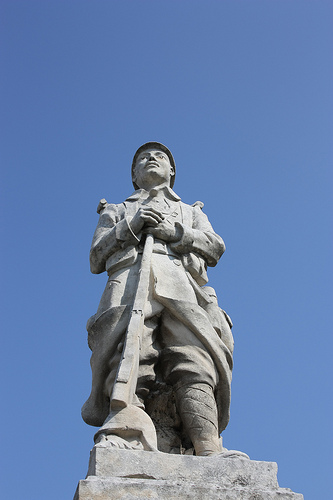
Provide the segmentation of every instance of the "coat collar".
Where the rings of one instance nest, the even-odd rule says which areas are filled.
[[[150,195],[151,191],[149,192],[143,189],[139,189],[134,191],[132,195],[128,197],[125,201],[136,201],[140,199],[144,200],[145,199]],[[179,201],[182,199],[169,187],[167,186],[161,189],[163,192],[165,197],[170,199],[174,201]]]

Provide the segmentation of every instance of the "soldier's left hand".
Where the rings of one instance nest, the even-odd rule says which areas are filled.
[[[181,229],[174,224],[168,221],[164,221],[160,223],[155,227],[149,227],[144,230],[144,232],[152,234],[155,238],[160,239],[167,242],[173,242],[178,241],[181,237]]]

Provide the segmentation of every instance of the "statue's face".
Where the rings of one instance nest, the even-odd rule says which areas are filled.
[[[146,149],[139,154],[136,161],[135,166],[133,179],[136,184],[141,188],[156,186],[163,184],[170,185],[170,178],[174,173],[174,169],[170,163],[168,155],[159,149]]]

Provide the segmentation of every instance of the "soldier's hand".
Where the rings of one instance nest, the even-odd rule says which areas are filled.
[[[163,221],[164,217],[161,212],[158,211],[153,208],[147,207],[141,207],[135,215],[130,222],[130,226],[132,230],[135,234],[139,233],[143,228],[147,229],[148,228],[153,228]]]
[[[147,232],[151,234],[156,238],[160,239],[167,242],[174,242],[180,240],[182,233],[181,229],[173,223],[168,221],[164,221],[153,227],[145,228],[144,231],[146,234]]]

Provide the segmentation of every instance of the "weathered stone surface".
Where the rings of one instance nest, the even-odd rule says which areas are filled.
[[[302,500],[303,496],[282,488],[278,490],[259,490],[256,488],[248,488],[236,487],[232,489],[224,488],[214,484],[201,485],[196,483],[176,483],[169,481],[161,481],[130,479],[117,479],[108,480],[106,479],[100,480],[92,479],[81,481],[78,487],[77,493],[74,500],[116,500],[120,499],[125,500],[148,499],[173,500],[264,500]]]
[[[226,248],[223,240],[214,230],[202,209],[204,203],[185,204],[172,189],[175,181],[175,162],[169,149],[161,143],[149,142],[140,147],[134,155],[132,167],[132,179],[135,190],[122,204],[109,203],[103,198],[96,209],[100,216],[93,238],[90,254],[90,270],[96,274],[107,272],[108,280],[96,313],[87,321],[88,342],[91,349],[92,387],[91,394],[82,409],[82,416],[86,423],[100,428],[95,437],[95,443],[105,440],[115,447],[180,454],[194,452],[198,456],[210,455],[222,451],[220,435],[227,425],[229,418],[233,346],[232,323],[228,315],[219,306],[214,288],[208,286],[207,267],[215,267]]]
[[[95,446],[91,453],[87,478],[79,482],[75,500],[137,499],[143,498],[174,499],[201,499],[259,500],[288,499],[301,500],[303,496],[278,487],[276,463],[251,461],[244,453],[224,450],[220,436],[229,421],[233,342],[231,318],[219,306],[214,288],[208,286],[207,268],[217,264],[225,249],[224,241],[213,229],[199,202],[189,205],[183,202],[172,189],[175,181],[175,164],[172,154],[162,143],[150,142],[140,147],[135,154],[132,166],[132,181],[136,191],[121,204],[108,203],[103,198],[97,208],[100,217],[93,239],[90,254],[91,271],[96,274],[107,272],[108,280],[96,313],[87,321],[88,341],[91,350],[92,386],[91,394],[82,409],[82,416],[86,423],[100,428],[95,435]]]
[[[141,478],[160,480],[174,480],[204,482],[217,482],[226,487],[237,485],[268,488],[274,488],[278,487],[277,478],[277,465],[273,462],[260,462],[235,458],[226,459],[219,455],[208,457],[200,457],[130,450],[121,450],[97,446],[92,449],[87,476]]]
[[[279,488],[277,480],[277,464],[273,462],[262,462],[239,458],[223,458],[223,456],[199,457],[129,450],[120,450],[102,446],[95,446],[91,453],[87,478],[79,483],[74,500],[98,500],[121,499],[132,500],[141,498],[176,499],[184,499],[267,500],[303,500],[303,495],[295,493],[288,489]]]

